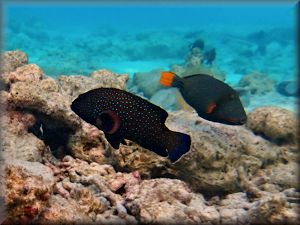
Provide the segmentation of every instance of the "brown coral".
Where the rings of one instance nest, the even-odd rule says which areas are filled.
[[[253,72],[242,77],[240,81],[239,82],[239,86],[244,88],[244,89],[248,91],[252,94],[264,94],[264,93],[272,91],[274,89],[275,81],[268,76],[265,75],[257,72]]]
[[[29,64],[27,65],[21,66],[15,69],[17,70],[14,70],[16,71],[3,73],[1,77],[2,81],[6,84],[11,84],[17,82],[36,82],[40,80],[44,77],[44,75],[42,71],[39,67],[34,64]]]
[[[8,51],[1,54],[1,63],[0,74],[4,73],[5,72],[11,72],[15,70],[15,69],[28,63],[28,58],[26,54],[25,53],[18,50],[14,50],[16,51]]]
[[[230,126],[214,123],[201,119],[194,113],[182,112],[170,113],[166,124],[170,129],[188,133],[192,138],[192,147],[176,164],[171,164],[168,159],[159,156],[129,141],[116,150],[110,148],[102,132],[93,126],[84,122],[71,111],[69,105],[77,95],[90,89],[104,86],[110,87],[125,88],[126,76],[114,74],[106,70],[96,71],[91,77],[79,76],[61,77],[56,80],[45,76],[36,65],[19,66],[15,72],[5,73],[2,79],[7,86],[7,91],[1,91],[1,103],[8,103],[7,112],[2,112],[1,116],[2,136],[3,140],[2,149],[1,170],[6,177],[6,183],[1,182],[0,197],[6,201],[8,215],[6,223],[26,223],[49,224],[53,223],[70,224],[135,224],[139,223],[174,224],[261,224],[296,224],[300,222],[297,213],[300,195],[296,188],[297,182],[298,153],[296,143],[296,119],[289,112],[279,109],[261,108],[250,113],[247,127]],[[152,179],[155,177],[171,177],[175,179]],[[73,157],[65,155],[70,152]],[[3,192],[5,185],[7,190]]]
[[[11,108],[17,108],[33,112],[41,124],[43,131],[43,135],[45,143],[49,144],[51,148],[58,158],[64,156],[61,152],[71,151],[74,156],[90,161],[95,161],[101,163],[107,162],[107,158],[105,152],[108,146],[103,134],[81,120],[70,108],[71,102],[77,95],[86,91],[91,88],[104,87],[109,87],[124,88],[128,76],[114,74],[106,70],[102,70],[94,72],[91,77],[60,77],[57,81],[49,77],[35,76],[34,80],[30,74],[36,74],[41,75],[42,73],[38,67],[33,65],[18,68],[15,72],[7,74],[7,78],[14,77],[22,77],[22,79],[7,79],[8,84],[11,86],[7,99],[8,103]]]
[[[28,161],[41,161],[43,153],[46,148],[45,143],[36,137],[36,136],[29,132],[29,129],[36,123],[35,117],[31,114],[18,111],[10,111],[2,116],[0,123],[2,129],[1,136],[1,141],[2,157],[7,160],[16,159],[20,159]]]
[[[205,201],[201,194],[192,193],[190,189],[182,181],[163,178],[161,179],[144,180],[141,184],[133,186],[126,194],[127,206],[133,214],[139,218],[141,223],[150,224],[201,224],[209,221],[211,223],[218,223],[219,215],[217,211],[214,207],[207,206]]]
[[[36,165],[37,167],[35,168],[31,165],[27,165],[27,169],[24,168],[23,162],[18,164],[13,165],[7,165],[5,168],[6,191],[5,196],[5,203],[7,206],[8,214],[6,219],[6,223],[28,221],[32,220],[37,217],[39,213],[45,209],[48,200],[50,196],[51,190],[51,184],[52,178],[43,179],[43,177],[37,175],[40,171],[48,172],[47,170],[40,165]],[[38,171],[35,169],[41,169]]]
[[[263,107],[257,108],[248,114],[247,127],[255,132],[255,133],[263,135],[278,144],[296,144],[297,138],[297,123],[295,115],[292,112],[285,109],[271,106],[267,106]]]

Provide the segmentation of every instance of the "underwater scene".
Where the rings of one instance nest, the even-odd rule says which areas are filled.
[[[221,224],[300,224],[298,215],[300,203],[299,176],[298,89],[297,40],[298,18],[296,1],[254,2],[189,1],[182,3],[176,1],[151,3],[147,1],[137,2],[128,1],[70,2],[53,3],[4,1],[2,5],[2,38],[0,77],[1,122],[0,189],[0,224]]]

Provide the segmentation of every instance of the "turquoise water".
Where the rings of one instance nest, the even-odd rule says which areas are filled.
[[[46,74],[52,76],[78,74],[87,75],[93,71],[104,68],[120,73],[127,73],[132,77],[135,72],[147,72],[157,68],[168,70],[172,64],[183,65],[190,50],[190,45],[199,38],[204,39],[205,45],[216,49],[216,57],[212,65],[204,65],[207,69],[216,68],[226,75],[225,81],[232,85],[238,85],[239,80],[244,76],[255,71],[272,78],[276,83],[287,80],[295,80],[296,72],[296,46],[295,41],[296,13],[295,2],[262,4],[238,3],[223,4],[218,2],[210,4],[204,2],[200,4],[190,3],[181,4],[177,3],[169,4],[165,3],[153,4],[145,2],[141,4],[133,3],[122,3],[76,4],[71,2],[62,4],[39,4],[34,2],[25,4],[19,3],[5,3],[3,8],[4,12],[4,50],[11,50],[20,49],[28,54],[30,63],[38,64]],[[267,100],[259,100],[265,105],[270,97],[262,96]],[[293,99],[287,104],[295,104]],[[277,104],[283,104],[285,98]],[[294,105],[286,105],[288,109]]]

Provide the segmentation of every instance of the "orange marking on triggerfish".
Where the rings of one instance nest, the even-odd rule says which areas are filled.
[[[238,120],[235,118],[230,117],[225,119],[228,121],[231,122],[236,122]]]
[[[214,102],[212,102],[208,105],[206,113],[208,113],[208,114],[212,113],[212,112],[216,106],[216,103]]]

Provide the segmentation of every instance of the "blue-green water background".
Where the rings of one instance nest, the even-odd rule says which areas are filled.
[[[216,48],[217,55],[214,64],[226,74],[226,82],[232,85],[237,84],[240,78],[249,73],[255,71],[265,74],[278,82],[286,80],[295,80],[296,72],[296,8],[294,2],[253,4],[234,2],[225,4],[220,1],[212,4],[191,2],[182,4],[178,3],[169,4],[165,3],[153,4],[146,2],[140,4],[132,2],[110,4],[109,2],[75,4],[70,1],[62,4],[14,3],[4,3],[4,16],[3,31],[4,35],[4,50],[11,50],[20,49],[28,54],[30,63],[38,64],[46,74],[52,76],[78,74],[87,75],[93,71],[104,68],[120,73],[127,73],[131,76],[136,72],[146,72],[156,68],[169,69],[172,64],[183,65],[186,56],[190,50],[189,45],[199,38],[203,39],[206,45]],[[263,31],[268,40],[250,39],[251,35]],[[256,50],[260,45],[264,45],[267,53],[259,54]]]

